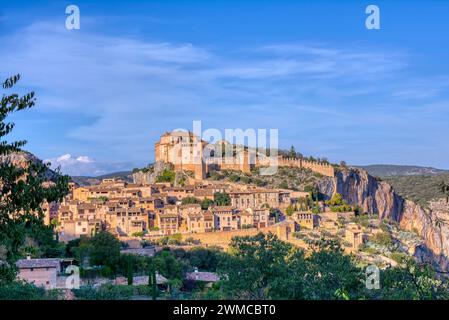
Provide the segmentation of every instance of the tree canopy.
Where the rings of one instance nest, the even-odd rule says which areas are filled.
[[[44,164],[39,161],[27,160],[27,163],[18,165],[13,159],[13,155],[22,152],[24,158],[28,159],[21,148],[26,144],[25,140],[9,142],[4,138],[11,133],[15,124],[7,121],[7,117],[16,112],[25,110],[34,106],[36,101],[34,92],[28,93],[21,96],[16,93],[8,93],[20,79],[20,75],[16,75],[3,82],[2,87],[5,92],[2,96],[0,106],[0,246],[6,251],[5,260],[0,267],[0,280],[12,280],[10,276],[2,277],[11,273],[5,269],[14,268],[14,262],[23,255],[22,247],[27,238],[38,245],[47,247],[41,254],[45,256],[51,248],[57,246],[57,241],[53,239],[53,231],[51,227],[44,226],[42,204],[60,200],[68,191],[68,177],[60,175],[58,170],[49,180],[49,164]]]
[[[306,254],[301,250],[288,243],[282,241],[272,234],[265,235],[261,233],[251,237],[234,237],[231,243],[230,254],[224,255],[218,268],[223,280],[207,294],[207,297],[237,299],[305,299],[309,300],[360,299],[448,299],[448,285],[447,281],[438,277],[430,266],[420,265],[411,258],[406,264],[395,267],[390,267],[380,271],[380,289],[366,289],[366,274],[364,268],[356,264],[352,256],[344,254],[339,243],[329,240],[321,240],[310,254]]]
[[[224,192],[218,192],[214,193],[214,201],[215,205],[220,206],[227,206],[231,205],[231,200],[230,195]]]

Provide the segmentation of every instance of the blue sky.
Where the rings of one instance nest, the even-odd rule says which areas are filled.
[[[343,160],[352,164],[414,164],[449,169],[449,22],[449,3],[445,1],[265,1],[114,1],[0,1],[0,78],[19,73],[23,76],[18,91],[36,90],[38,104],[33,110],[18,113],[11,118],[17,124],[12,138],[28,139],[27,149],[43,159],[51,160],[69,174],[99,174],[141,166],[153,161],[153,145],[162,132],[176,128],[192,128],[192,120],[201,120],[203,128],[279,128],[280,147],[287,148],[293,145],[304,154],[327,158],[335,163]],[[381,15],[381,30],[366,30],[365,25],[365,7],[370,4],[379,5]],[[70,4],[78,5],[81,12],[81,30],[65,29],[65,7]]]

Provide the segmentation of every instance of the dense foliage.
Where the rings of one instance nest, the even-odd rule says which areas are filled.
[[[319,181],[323,179],[323,176],[308,169],[289,167],[279,167],[275,175],[261,175],[258,168],[253,168],[252,173],[246,173],[237,171],[225,170],[219,172],[217,171],[213,171],[208,174],[208,179],[218,181],[224,181],[236,183],[249,184],[255,185],[259,187],[263,187],[287,189],[302,191],[307,187],[315,186]]]
[[[34,91],[22,96],[15,94],[3,94],[0,106],[0,246],[2,253],[0,268],[0,282],[10,282],[14,280],[15,261],[26,254],[41,257],[48,257],[57,256],[63,253],[62,249],[54,238],[52,227],[44,226],[42,206],[45,202],[59,201],[68,191],[68,176],[62,176],[57,172],[53,174],[50,181],[48,165],[45,165],[38,161],[29,161],[19,165],[13,161],[15,155],[21,152],[26,155],[21,149],[27,141],[8,142],[5,138],[14,129],[14,123],[7,122],[6,118],[13,113],[31,108],[35,105]],[[2,86],[5,91],[11,90],[21,77],[17,75],[6,80]]]
[[[222,192],[218,192],[214,193],[214,204],[218,206],[230,206],[231,204],[231,199],[229,195],[229,194]]]
[[[232,240],[230,255],[225,255],[219,268],[223,281],[205,296],[216,298],[243,299],[324,299],[328,300],[339,299],[449,299],[448,282],[438,277],[431,267],[426,265],[419,265],[412,260],[407,259],[406,263],[397,267],[381,270],[379,275],[380,283],[380,289],[369,289],[365,286],[366,276],[365,270],[357,265],[351,256],[345,255],[341,249],[339,244],[335,242],[322,240],[310,255],[305,255],[303,251],[270,235],[259,234],[253,237],[237,237]]]
[[[447,198],[448,194],[442,186],[442,184],[449,185],[449,175],[445,174],[440,175],[424,176],[395,176],[382,178],[387,182],[392,185],[396,192],[400,195],[419,204],[424,207],[428,207],[431,200],[442,198]]]
[[[162,173],[156,178],[156,182],[161,183],[165,182],[174,183],[176,175],[174,171],[173,170],[165,169],[164,169]]]

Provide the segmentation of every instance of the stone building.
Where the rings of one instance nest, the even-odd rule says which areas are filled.
[[[214,216],[214,221],[215,229],[220,231],[224,231],[237,230],[239,227],[239,220],[236,209],[231,206],[215,206],[211,208],[211,210]]]
[[[191,132],[181,131],[165,132],[155,144],[155,163],[168,163],[173,165],[176,171],[188,171],[193,172],[196,180],[203,180],[209,172],[213,171],[232,170],[250,173],[252,168],[257,167],[262,167],[274,164],[281,167],[289,167],[306,168],[323,175],[333,177],[334,175],[334,169],[332,165],[326,163],[310,161],[303,159],[297,159],[280,156],[274,159],[263,155],[257,155],[255,151],[245,147],[237,147],[225,142],[213,145],[209,144]],[[232,146],[232,154],[227,154],[222,148],[223,145]]]
[[[160,232],[164,235],[171,235],[179,233],[180,221],[180,216],[176,213],[162,213],[157,216],[158,220],[158,226],[160,230]]]
[[[18,269],[18,278],[27,282],[32,283],[37,286],[42,286],[47,289],[53,289],[57,287],[57,276],[60,271],[60,263],[59,259],[34,259],[29,258],[25,259],[21,259],[16,262],[16,265]]]
[[[186,217],[187,229],[188,233],[201,233],[205,232],[205,223],[203,214],[201,212],[196,212],[188,213]]]
[[[351,223],[346,226],[345,233],[345,240],[351,245],[351,249],[356,250],[358,249],[360,245],[364,243],[365,237],[363,233],[362,228],[358,225],[354,223]]]
[[[316,226],[317,227],[318,222],[317,215],[313,213],[309,212],[295,212],[294,214],[293,212],[293,217],[294,221],[298,223],[298,225],[302,228],[313,230]]]

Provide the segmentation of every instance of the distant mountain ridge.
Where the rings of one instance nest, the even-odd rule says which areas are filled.
[[[73,176],[71,177],[72,181],[80,185],[81,186],[86,186],[98,184],[100,183],[102,179],[115,178],[117,178],[123,180],[127,182],[133,182],[132,173],[132,171],[122,171],[120,172],[116,172],[102,175],[93,177],[94,176]]]
[[[364,169],[371,175],[380,177],[401,176],[434,175],[449,174],[449,170],[437,169],[438,168],[409,165],[394,165],[374,164],[376,165],[357,166],[353,166]]]

